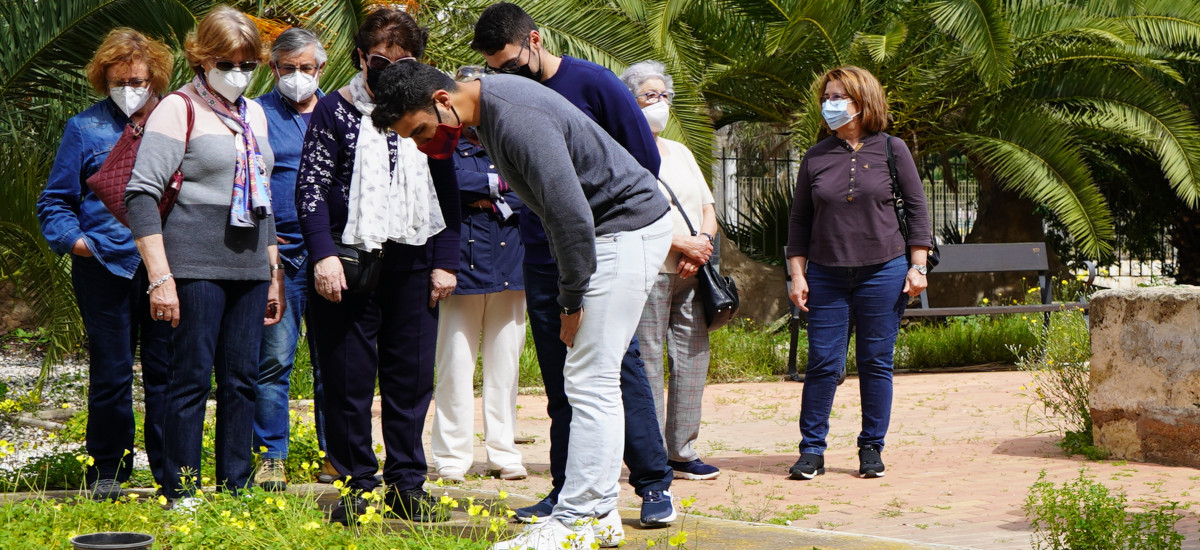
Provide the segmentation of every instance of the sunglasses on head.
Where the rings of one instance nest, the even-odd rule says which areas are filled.
[[[385,69],[388,66],[393,63],[408,60],[415,60],[415,57],[409,56],[403,57],[393,60],[385,56],[378,54],[369,54],[366,59],[368,68],[377,71]]]
[[[240,63],[236,63],[226,60],[217,60],[214,64],[217,69],[225,72],[235,70],[235,66],[240,72],[251,72],[255,70],[259,64],[257,61],[245,61]]]

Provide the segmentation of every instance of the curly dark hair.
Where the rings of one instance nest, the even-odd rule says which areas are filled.
[[[384,43],[401,47],[410,52],[413,57],[421,59],[424,53],[428,36],[428,29],[419,26],[413,17],[407,13],[396,9],[380,8],[369,14],[363,22],[354,38],[355,47],[365,56],[372,47]],[[352,58],[353,66],[357,69],[362,70],[360,59],[355,54]]]
[[[504,48],[509,44],[519,44],[527,37],[530,31],[537,30],[537,26],[531,16],[515,3],[501,2],[490,6],[482,12],[474,28],[474,37],[469,47],[488,56]]]
[[[458,90],[458,85],[450,76],[427,64],[414,61],[405,61],[391,64],[381,73],[377,87],[373,88],[375,107],[371,115],[373,124],[382,132],[406,115],[415,111],[435,112],[433,94],[440,89],[452,92]]]

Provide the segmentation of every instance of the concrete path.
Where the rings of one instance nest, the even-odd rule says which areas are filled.
[[[850,378],[839,390],[834,407],[826,462],[828,473],[809,482],[787,480],[787,469],[797,458],[799,408],[802,384],[792,382],[710,385],[704,399],[704,421],[697,447],[704,460],[722,469],[722,476],[710,481],[677,480],[672,488],[677,498],[695,497],[694,512],[716,518],[789,525],[795,529],[821,530],[926,543],[992,549],[1029,549],[1031,530],[1021,506],[1041,471],[1057,483],[1075,479],[1081,470],[1113,490],[1125,491],[1133,507],[1140,500],[1156,503],[1172,500],[1184,505],[1200,504],[1200,471],[1190,468],[1066,457],[1054,444],[1059,438],[1029,394],[1030,375],[1016,371],[896,375],[892,425],[883,456],[888,467],[886,477],[874,480],[858,479],[855,440],[861,421],[857,378]],[[517,434],[535,437],[534,444],[520,446],[532,475],[528,480],[508,482],[474,476],[462,488],[541,497],[549,490],[547,425],[544,396],[520,396]],[[1200,526],[1194,513],[1187,510],[1176,528],[1187,536],[1184,548],[1200,548]],[[634,511],[641,501],[623,484],[621,505]],[[474,474],[483,474],[486,468],[483,446],[477,444]],[[694,536],[699,548],[724,548],[723,544],[707,544],[704,536]],[[860,546],[805,542],[823,548],[855,548]],[[481,408],[476,401],[476,429],[482,433]],[[763,544],[754,548],[797,548]]]

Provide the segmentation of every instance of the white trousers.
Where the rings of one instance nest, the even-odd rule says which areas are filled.
[[[521,290],[485,294],[453,295],[440,303],[436,356],[435,414],[432,426],[432,450],[435,468],[454,467],[466,472],[473,465],[474,413],[473,378],[478,355],[482,350],[483,370],[482,400],[487,464],[490,470],[521,464],[522,456],[514,445],[519,359],[525,340],[525,292]]]
[[[670,246],[673,222],[665,215],[657,221],[639,230],[597,236],[596,241],[596,267],[583,300],[583,315],[581,325],[574,337],[574,346],[568,349],[563,371],[565,392],[572,411],[564,484],[552,517],[569,526],[576,521],[603,516],[615,508],[619,494],[619,482],[624,446],[624,415],[620,385],[621,363],[641,317],[642,309]]]

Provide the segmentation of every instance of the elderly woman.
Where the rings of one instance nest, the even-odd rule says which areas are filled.
[[[145,439],[150,466],[156,481],[163,483],[162,428],[170,330],[166,324],[152,322],[146,295],[147,276],[129,229],[121,225],[87,186],[85,180],[98,171],[127,124],[142,125],[166,89],[171,72],[172,57],[166,46],[128,28],[117,28],[108,34],[85,70],[90,84],[104,99],[68,121],[45,189],[36,204],[43,234],[56,254],[71,254],[73,287],[88,338],[89,358],[87,452],[94,460],[86,475],[93,499],[115,499],[121,495],[120,484],[128,479],[132,471],[135,427],[132,405],[134,352],[140,337],[143,385],[145,396]]]
[[[653,389],[657,415],[671,467],[679,478],[694,480],[714,479],[719,475],[719,469],[703,462],[693,448],[701,423],[701,403],[706,382],[710,355],[707,322],[698,292],[696,273],[709,259],[713,251],[713,236],[717,230],[713,196],[692,153],[681,143],[660,137],[669,118],[671,100],[674,96],[673,81],[659,61],[646,61],[630,66],[620,77],[634,95],[653,132],[662,161],[658,178],[671,188],[678,200],[672,209],[674,233],[670,250],[652,288],[636,332],[649,381]],[[667,347],[670,383],[664,402],[663,344]],[[684,216],[700,234],[693,237]],[[666,187],[660,184],[660,190],[670,200]]]
[[[428,33],[405,12],[384,8],[367,15],[356,36],[355,66],[362,70],[349,84],[319,100],[307,131],[297,185],[297,210],[312,269],[308,306],[309,332],[321,370],[325,397],[327,455],[337,471],[345,475],[354,497],[338,501],[330,521],[347,523],[366,511],[367,503],[362,494],[376,489],[378,464],[372,442],[371,412],[377,379],[382,406],[382,428],[386,458],[382,477],[388,488],[384,499],[394,515],[416,521],[434,521],[440,518],[433,501],[422,488],[427,469],[421,438],[434,384],[434,357],[438,319],[437,302],[452,294],[459,262],[459,213],[454,163],[449,157],[456,143],[452,141],[432,159],[421,152],[412,140],[378,132],[369,119],[374,107],[372,86],[384,69],[394,62],[422,57]],[[340,254],[381,262],[381,274],[374,288],[349,288]]]
[[[234,491],[246,487],[250,479],[257,363],[264,324],[278,323],[285,307],[282,272],[271,215],[269,180],[273,159],[264,112],[259,105],[241,96],[264,53],[257,28],[244,14],[227,7],[218,7],[207,14],[185,43],[186,57],[196,76],[175,94],[165,97],[149,119],[126,194],[131,229],[146,265],[150,283],[150,310],[155,319],[178,327],[173,334],[174,359],[169,370],[168,401],[172,409],[165,422],[166,478],[163,489],[169,499],[192,496],[201,464],[202,429],[214,366],[217,386],[215,481],[220,489]],[[174,208],[164,223],[157,205],[177,168],[185,177]]]
[[[807,151],[800,165],[786,251],[792,278],[790,298],[800,309],[808,312],[808,361],[801,405],[799,459],[790,469],[791,479],[810,479],[825,472],[824,457],[832,404],[841,370],[845,364],[850,326],[857,328],[856,359],[860,382],[862,429],[857,439],[860,477],[881,478],[885,470],[881,454],[891,414],[894,345],[908,296],[916,296],[926,288],[926,255],[933,242],[923,189],[910,151],[903,142],[883,132],[887,127],[888,107],[883,89],[875,77],[863,69],[847,65],[824,74],[819,89],[824,128],[833,133]],[[888,169],[890,149],[898,172],[898,184],[907,208],[909,233],[906,240],[901,233],[893,203],[892,183]]]

